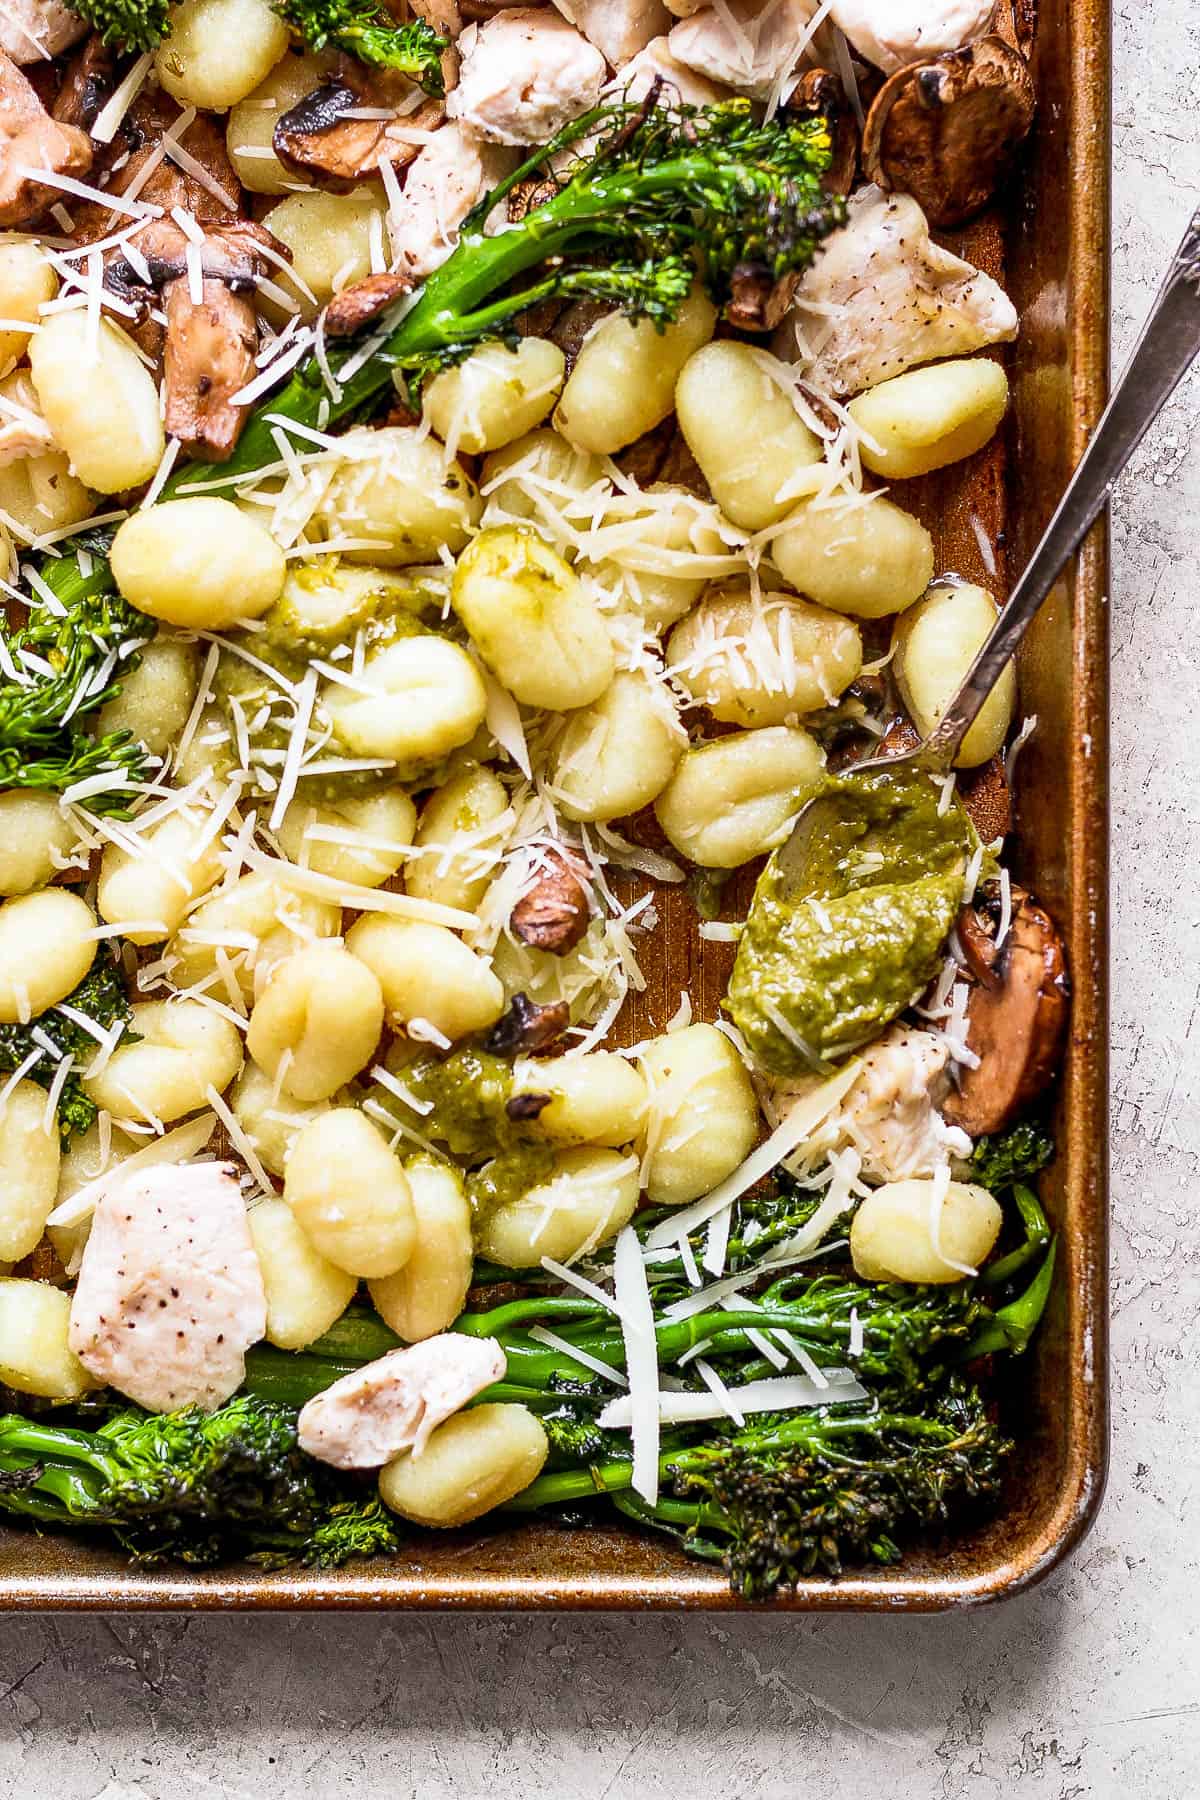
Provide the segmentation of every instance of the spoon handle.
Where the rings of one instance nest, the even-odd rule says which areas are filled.
[[[1115,482],[1200,349],[1200,212],[1197,208],[1190,221],[1141,334],[1090,441],[1037,548],[943,718],[919,754],[924,766],[949,770],[964,737],[1073,552],[1079,547],[1107,500]]]

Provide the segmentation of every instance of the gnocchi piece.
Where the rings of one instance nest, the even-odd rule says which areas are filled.
[[[392,787],[365,794],[348,794],[320,806],[298,797],[288,808],[275,835],[289,860],[337,880],[371,888],[380,887],[400,870],[416,830],[416,807],[401,787]],[[323,831],[337,831],[337,842],[311,834]]]
[[[283,1177],[291,1147],[299,1131],[331,1109],[328,1101],[304,1103],[275,1091],[275,1081],[251,1061],[247,1061],[230,1094],[230,1104],[240,1127],[245,1133],[264,1168],[277,1177]]]
[[[69,1293],[42,1281],[0,1277],[0,1382],[17,1391],[59,1402],[74,1401],[97,1384],[67,1345],[71,1299]]]
[[[32,540],[62,527],[80,523],[97,510],[92,492],[72,473],[68,457],[62,452],[55,451],[0,464],[0,508],[18,532]]]
[[[585,340],[553,416],[554,427],[578,449],[602,455],[614,454],[662,422],[673,410],[676,381],[689,358],[712,338],[717,320],[716,309],[698,286],[685,300],[675,320],[661,329],[647,319],[632,320],[617,312],[599,321]]]
[[[199,1001],[175,1000],[134,1004],[130,1028],[137,1041],[123,1041],[96,1075],[84,1079],[85,1090],[97,1106],[121,1121],[170,1123],[206,1105],[210,1089],[221,1093],[239,1072],[244,1058],[240,1032],[231,1022]]]
[[[465,911],[476,909],[492,876],[511,816],[508,794],[496,775],[486,766],[471,763],[430,795],[421,813],[415,841],[422,854],[407,863],[404,888],[412,896]]]
[[[416,1239],[410,1258],[397,1273],[368,1283],[371,1299],[382,1318],[405,1342],[414,1343],[449,1329],[462,1310],[472,1277],[474,1255],[470,1209],[460,1174],[450,1163],[425,1155],[410,1158],[405,1164],[416,1222]]]
[[[863,661],[861,632],[849,619],[786,593],[770,591],[756,595],[746,581],[714,589],[672,633],[669,643],[669,672],[717,719],[750,728],[785,724],[788,720],[833,704],[859,674]]]
[[[120,692],[99,711],[95,726],[97,736],[123,730],[155,756],[163,756],[179,738],[190,716],[200,676],[195,646],[164,631],[143,647],[138,668],[122,675]]]
[[[252,1011],[246,1041],[247,1050],[259,1067],[279,1082],[282,1093],[305,1102],[319,1101],[332,1096],[366,1065],[377,1046],[383,1024],[384,1004],[379,982],[366,964],[338,945],[315,944],[276,964]]]
[[[132,514],[119,527],[111,549],[111,565],[121,593],[142,611],[171,624],[196,630],[222,631],[242,620],[258,618],[276,601],[282,589],[287,566],[282,550],[264,527],[228,500],[215,496],[195,496],[163,502]]]
[[[24,1078],[8,1090],[0,1118],[0,1260],[14,1264],[31,1253],[41,1239],[48,1215],[57,1203],[61,1156],[59,1133],[52,1111],[49,1116],[46,1090]]]
[[[564,815],[578,821],[606,821],[634,813],[655,799],[670,782],[688,743],[669,690],[640,672],[619,672],[596,702],[569,715],[555,745],[551,778]]]
[[[552,1174],[515,1199],[502,1201],[483,1221],[478,1238],[479,1254],[510,1269],[537,1268],[545,1256],[567,1264],[586,1250],[591,1251],[613,1238],[633,1216],[639,1196],[638,1159],[609,1148],[584,1147],[564,1150],[556,1158]]]
[[[932,579],[935,556],[931,536],[918,520],[885,497],[873,497],[868,504],[852,501],[804,502],[788,515],[784,528],[772,541],[772,558],[788,584],[818,604],[855,617],[872,619],[900,612],[920,598]]]
[[[893,632],[896,677],[904,702],[922,735],[928,735],[941,719],[1000,612],[994,597],[983,587],[957,582],[932,585],[924,599],[897,620]],[[986,762],[1002,748],[1012,720],[1017,698],[1016,665],[1009,663],[988,698],[980,714],[968,732],[955,761],[957,768],[974,768]]]
[[[350,561],[395,566],[438,562],[443,547],[455,555],[462,550],[483,509],[477,490],[460,463],[447,460],[438,443],[407,426],[350,431],[338,441],[346,456],[316,512],[330,536],[349,539],[355,547],[342,552]]]
[[[425,1022],[450,1041],[487,1028],[497,1020],[505,1007],[505,991],[492,969],[449,929],[439,926],[368,914],[361,916],[346,935],[346,949],[378,978],[390,1025],[402,1027],[413,1021]]]
[[[796,727],[769,726],[698,744],[685,752],[671,781],[655,802],[655,813],[664,832],[678,852],[704,868],[735,868],[782,843],[800,806],[815,790],[823,774],[824,753],[810,733]]]
[[[60,864],[78,845],[78,832],[55,795],[22,788],[0,791],[0,896],[13,897],[44,887],[52,880]]]
[[[439,374],[424,392],[425,411],[435,433],[457,454],[460,450],[475,455],[504,447],[540,424],[553,409],[565,379],[565,353],[551,341],[531,336],[521,338],[515,349],[501,343],[484,344],[464,360]]]
[[[0,1024],[25,1023],[65,998],[89,971],[96,953],[95,917],[80,895],[62,887],[47,888],[6,900],[0,906]]]
[[[616,1148],[632,1143],[642,1133],[648,1088],[644,1077],[629,1059],[611,1052],[600,1051],[536,1059],[519,1057],[513,1067],[513,1096],[532,1095],[549,1096],[549,1102],[536,1115],[532,1124],[538,1135],[560,1146],[597,1145]]]
[[[598,698],[612,680],[615,663],[607,626],[569,565],[530,528],[515,526],[483,530],[459,559],[452,583],[452,605],[489,668],[516,699],[528,705],[563,710],[584,706]]]
[[[245,99],[267,76],[288,50],[290,40],[287,26],[266,0],[181,0],[172,12],[170,33],[155,56],[155,72],[163,88],[182,104],[222,111]]]
[[[989,1190],[975,1184],[951,1181],[937,1206],[938,1183],[932,1179],[914,1178],[885,1184],[871,1191],[858,1207],[851,1224],[850,1247],[855,1270],[865,1280],[886,1282],[947,1283],[959,1280],[982,1265],[996,1242],[1002,1221],[1001,1209]]]
[[[6,368],[26,353],[32,332],[40,322],[40,307],[54,299],[59,289],[59,279],[41,246],[34,241],[12,234],[2,234],[0,238],[0,344],[0,369]],[[22,329],[22,322],[27,322],[29,329]]]
[[[608,588],[617,588],[623,610],[637,615],[653,633],[660,634],[689,611],[729,555],[729,547],[720,534],[715,508],[684,489],[656,482],[637,497],[618,493],[605,511],[601,530],[637,521],[637,541],[624,544],[618,554],[592,564],[596,577]]]
[[[995,360],[957,359],[909,371],[880,384],[849,402],[848,411],[864,435],[860,451],[863,466],[888,480],[918,477],[974,454],[994,436],[1008,406],[1008,381],[1003,367]]]
[[[181,989],[218,977],[214,990],[219,998],[251,1000],[277,963],[318,940],[340,936],[341,910],[338,905],[295,892],[266,874],[247,874],[231,885],[211,895],[191,912],[167,948],[172,961],[171,980]]]
[[[338,292],[359,282],[372,272],[372,240],[376,233],[386,243],[386,207],[383,194],[374,183],[367,182],[345,195],[316,191],[292,193],[267,213],[262,221],[291,254],[290,269],[275,272],[276,283],[289,294],[303,317],[309,320]],[[260,299],[260,309],[278,323],[290,316],[287,308]]]
[[[102,318],[93,342],[85,309],[60,312],[45,319],[29,345],[31,375],[43,415],[78,480],[103,494],[116,493],[151,480],[166,448],[157,385],[129,337],[107,317]],[[151,518],[157,509],[134,517]]]
[[[709,1193],[746,1159],[759,1134],[759,1110],[747,1070],[732,1043],[714,1025],[695,1024],[653,1039],[642,1049],[641,1064],[649,1089],[645,1119],[645,1190],[654,1205],[679,1206]]]
[[[538,429],[486,457],[481,472],[481,491],[486,497],[486,521],[491,523],[493,514],[552,525],[566,516],[589,516],[592,508],[588,498],[607,478],[603,459],[576,449],[552,429]]]
[[[547,1436],[537,1417],[522,1405],[487,1403],[457,1413],[433,1429],[420,1456],[407,1451],[383,1468],[379,1477],[379,1496],[392,1512],[427,1528],[452,1528],[471,1522],[516,1496],[538,1476],[550,1451]]]
[[[181,927],[190,904],[213,887],[222,876],[220,836],[207,829],[207,815],[195,808],[182,808],[142,834],[143,853],[133,854],[115,844],[107,844],[102,854],[97,889],[97,909],[104,922],[122,927],[121,935],[134,944],[145,945],[163,942]]]
[[[471,740],[486,715],[487,697],[484,682],[474,662],[460,646],[438,635],[404,637],[366,657],[358,688],[330,686],[324,699],[336,737],[355,756],[390,759],[403,766],[434,762]]]
[[[283,1196],[305,1235],[323,1258],[353,1276],[370,1279],[393,1275],[407,1263],[416,1242],[416,1223],[409,1182],[399,1158],[390,1150],[381,1132],[357,1108],[335,1107],[305,1127],[295,1138],[287,1163]]]
[[[285,55],[248,96],[233,105],[228,116],[226,139],[228,153],[241,185],[252,193],[279,196],[294,192],[297,186],[307,186],[303,175],[281,163],[274,153],[273,135],[275,126],[282,115],[324,83],[336,65],[336,56],[328,52],[318,55]]]
[[[292,1208],[281,1198],[273,1195],[256,1203],[247,1214],[250,1236],[262,1276],[267,1308],[266,1340],[283,1349],[301,1351],[327,1331],[341,1317],[357,1289],[357,1277],[331,1263],[317,1251],[297,1221]]]
[[[825,450],[821,440],[802,420],[792,399],[792,372],[769,352],[730,339],[707,344],[687,362],[679,377],[675,399],[680,428],[721,510],[737,525],[754,533],[784,518],[795,499],[778,499],[797,471],[821,462]]]

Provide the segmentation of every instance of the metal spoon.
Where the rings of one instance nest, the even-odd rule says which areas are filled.
[[[944,776],[950,772],[965,736],[1054,585],[1064,564],[1081,544],[1104,505],[1114,483],[1200,350],[1200,211],[1196,209],[1173,258],[1145,326],[1094,433],[1036,550],[938,725],[924,741],[910,750],[865,760],[841,772],[838,795],[814,798],[803,808],[776,861],[787,888],[802,886],[809,849],[837,815],[843,817],[854,801],[846,789],[858,778],[887,770],[909,776],[918,771]]]

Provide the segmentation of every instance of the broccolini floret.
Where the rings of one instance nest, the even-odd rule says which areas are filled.
[[[71,1017],[71,1013],[85,1015],[100,1032],[108,1033],[119,1019],[127,1024],[132,1015],[125,988],[108,949],[100,949],[87,975],[64,1000],[25,1025],[11,1023],[0,1025],[0,1073],[11,1074],[35,1052],[42,1052],[26,1071],[27,1077],[49,1090],[65,1056],[73,1062],[59,1097],[57,1113],[60,1134],[65,1141],[89,1128],[97,1116],[97,1108],[84,1089],[80,1077],[99,1051],[97,1035]],[[56,1056],[46,1046],[47,1040],[55,1048]]]
[[[145,53],[154,51],[170,32],[171,0],[66,0],[69,7],[97,33],[105,45],[121,51]]]
[[[1036,1122],[1022,1121],[1002,1133],[980,1138],[975,1145],[969,1164],[969,1179],[995,1193],[1001,1193],[1019,1183],[1026,1183],[1052,1159],[1054,1152],[1053,1140]]]
[[[298,1447],[295,1412],[243,1394],[209,1415],[196,1406],[157,1416],[124,1409],[92,1431],[13,1414],[0,1416],[0,1508],[41,1524],[105,1527],[134,1559],[146,1563],[169,1559],[202,1566],[244,1555],[276,1568],[291,1563],[334,1567],[350,1557],[395,1549],[395,1524],[370,1489],[305,1456]]]
[[[274,9],[308,50],[318,53],[330,47],[343,50],[369,66],[391,70],[410,78],[432,96],[441,96],[445,90],[440,58],[448,43],[425,20],[417,18],[399,24],[378,0],[277,0]]]
[[[95,739],[86,729],[86,717],[119,693],[122,680],[138,666],[140,649],[156,633],[156,624],[113,592],[105,557],[109,540],[83,542],[88,559],[88,574],[70,577],[80,567],[76,558],[65,558],[69,595],[58,610],[46,602],[44,594],[31,595],[28,621],[13,630],[0,621],[0,663],[8,678],[0,678],[0,787],[63,790],[91,776],[111,771],[112,789],[91,794],[86,803],[92,812],[122,815],[128,811],[128,782],[144,776],[148,757],[124,730]]]

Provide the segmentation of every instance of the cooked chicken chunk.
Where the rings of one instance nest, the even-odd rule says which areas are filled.
[[[414,280],[423,280],[444,262],[454,249],[463,220],[482,195],[501,178],[511,165],[508,152],[482,139],[470,127],[456,123],[445,126],[426,144],[409,171],[399,204],[389,217],[392,252],[400,273]]]
[[[729,97],[729,91],[717,85],[678,60],[671,51],[669,36],[654,39],[622,68],[609,86],[611,92],[624,92],[630,101],[642,99],[657,78],[661,77],[666,87],[665,99],[699,106],[710,105]]]
[[[855,394],[916,365],[939,358],[965,355],[986,345],[1014,340],[1018,327],[1017,311],[996,281],[930,240],[928,224],[918,204],[908,196],[887,196],[870,186],[852,197],[848,224],[829,239],[797,289],[793,309],[780,326],[774,347],[779,355],[801,367],[814,386],[835,395]]]
[[[654,38],[667,30],[672,21],[662,0],[556,0],[559,9],[588,39],[601,53],[612,67],[619,69]]]
[[[602,54],[556,12],[518,7],[465,30],[459,41],[462,63],[459,84],[447,99],[447,113],[495,143],[526,146],[546,141],[571,120],[597,103],[607,72]]]
[[[19,370],[6,380],[0,395],[0,467],[27,457],[45,454],[55,448],[53,436],[41,413],[36,393],[27,370]]]
[[[308,1402],[298,1417],[299,1446],[311,1456],[343,1469],[379,1468],[407,1449],[419,1457],[431,1432],[481,1391],[505,1375],[506,1355],[497,1340],[445,1333],[392,1352],[346,1376]]]
[[[868,62],[890,74],[901,67],[959,47],[987,30],[994,8],[994,0],[833,0],[830,15],[832,22],[843,31],[855,50]]]
[[[807,1144],[818,1150],[856,1149],[861,1157],[863,1175],[884,1182],[929,1175],[952,1158],[970,1154],[971,1140],[964,1132],[945,1124],[938,1109],[950,1091],[948,1044],[941,1034],[895,1025],[862,1057],[863,1068],[837,1111],[826,1120]],[[777,1118],[785,1117],[793,1105],[820,1083],[821,1077],[808,1077],[774,1085],[768,1101]]]
[[[87,172],[92,162],[92,144],[84,132],[51,119],[32,86],[11,58],[0,50],[0,226],[15,226],[31,220],[57,197],[58,190],[35,179],[25,171],[41,171],[79,177]]]
[[[818,7],[818,0],[723,0],[723,4],[706,8],[677,23],[670,32],[669,47],[676,60],[700,74],[764,102],[783,79],[797,67],[829,62],[828,30],[820,26],[800,59],[797,55],[797,44],[807,33]]]
[[[82,18],[57,0],[5,0],[0,9],[0,48],[18,64],[27,64],[56,58],[87,34],[88,25]]]
[[[194,1403],[211,1411],[231,1397],[245,1377],[244,1352],[266,1332],[266,1298],[237,1181],[229,1165],[158,1165],[115,1179],[99,1198],[70,1309],[69,1345],[89,1372],[150,1411],[163,1412]]]

